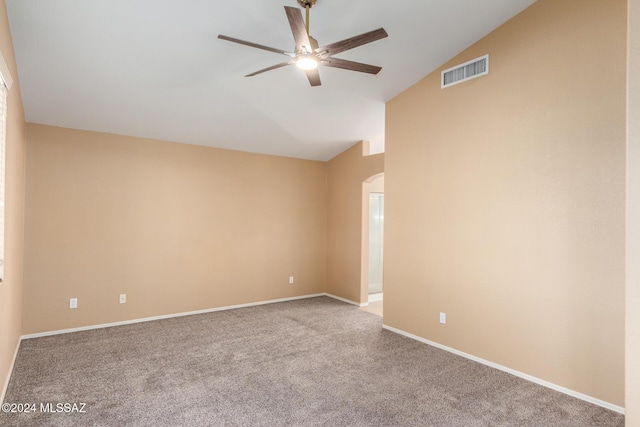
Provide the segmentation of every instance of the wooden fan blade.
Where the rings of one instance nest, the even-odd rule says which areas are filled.
[[[317,67],[316,69],[306,70],[305,73],[309,81],[311,86],[320,86],[321,84],[319,73]]]
[[[288,61],[290,62],[286,62],[274,65],[257,71],[247,75],[244,77],[249,77],[253,76],[272,70],[286,66],[294,63],[294,61]]]
[[[319,56],[324,58],[330,56],[376,41],[389,36],[383,28],[379,28],[379,29],[368,32],[337,42],[317,48],[315,51]]]
[[[382,68],[378,66],[371,65],[352,61],[335,58],[330,57],[322,61],[321,64],[328,67],[337,68],[348,70],[355,71],[372,74],[378,74]]]
[[[223,35],[218,35],[218,38],[224,40],[244,45],[264,50],[272,52],[286,55],[291,57],[295,57],[295,53],[289,52],[283,50],[270,47],[242,40],[227,36]]]
[[[301,12],[299,8],[284,6],[286,13],[292,32],[296,45],[296,50],[297,52],[301,51],[303,46],[309,53],[313,52],[309,38]]]

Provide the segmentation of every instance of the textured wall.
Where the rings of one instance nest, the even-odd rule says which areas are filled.
[[[625,290],[625,116],[626,0],[540,0],[444,65],[443,69],[490,53],[490,75],[441,90],[440,69],[387,103],[385,171],[385,324],[619,406],[624,406]],[[447,312],[447,325],[440,325],[438,312]]]
[[[626,396],[625,400],[626,414],[626,422],[628,426],[640,426],[640,263],[640,0],[628,0],[628,108],[627,127],[628,131],[627,186],[627,280],[626,307]]]
[[[5,261],[3,283],[0,287],[0,394],[4,392],[4,386],[10,374],[9,370],[21,335],[24,237],[25,160],[24,115],[11,37],[9,30],[5,0],[0,0],[0,51],[8,67],[14,82],[7,99],[8,108],[6,156],[5,219]]]
[[[26,252],[24,334],[33,333],[324,292],[326,239],[326,163],[247,153],[37,125],[28,123],[26,226]],[[78,298],[78,309],[67,308],[71,297]],[[118,295],[127,293],[127,304],[118,304]],[[294,286],[287,283],[290,275],[296,277]]]

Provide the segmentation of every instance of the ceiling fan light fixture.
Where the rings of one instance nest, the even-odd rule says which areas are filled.
[[[309,70],[316,69],[318,66],[318,59],[311,55],[300,55],[296,60],[296,66],[304,70]]]
[[[296,0],[305,9],[307,16],[306,23],[298,7],[284,6],[285,12],[295,43],[295,49],[290,52],[219,34],[217,38],[287,56],[289,60],[245,75],[249,77],[290,65],[294,64],[305,72],[311,86],[321,86],[319,73],[317,69],[320,65],[330,67],[371,74],[378,74],[382,67],[336,58],[332,56],[378,40],[388,36],[385,30],[381,28],[326,45],[320,46],[317,41],[309,33],[309,9],[314,6],[317,0]]]

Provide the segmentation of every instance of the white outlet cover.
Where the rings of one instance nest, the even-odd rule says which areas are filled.
[[[72,309],[77,308],[77,298],[71,298],[69,302],[69,308]]]
[[[440,323],[442,324],[446,324],[446,313],[440,312]]]
[[[289,279],[289,284],[294,284],[294,276],[290,276]]]
[[[119,299],[119,303],[122,304],[126,303],[126,294],[120,294]]]

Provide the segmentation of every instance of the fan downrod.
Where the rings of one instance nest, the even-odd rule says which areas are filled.
[[[301,7],[307,9],[305,8],[310,8],[312,7],[316,4],[317,0],[297,0]]]

